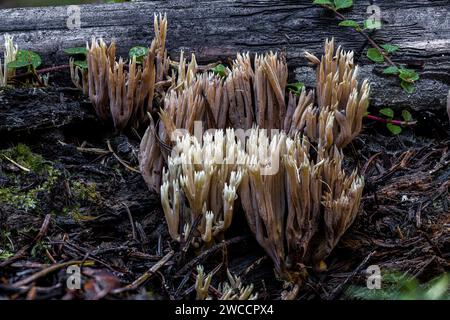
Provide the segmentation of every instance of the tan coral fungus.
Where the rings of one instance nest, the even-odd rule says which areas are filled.
[[[251,133],[247,147],[247,152],[250,159],[247,166],[248,174],[242,181],[240,192],[241,201],[251,229],[260,245],[264,248],[273,261],[278,275],[284,279],[296,282],[301,281],[304,276],[302,266],[310,266],[317,270],[336,244],[342,235],[353,222],[357,214],[364,184],[362,179],[354,172],[348,176],[342,169],[342,153],[334,146],[330,152],[320,149],[316,158],[311,156],[310,143],[306,137],[296,136],[292,139],[281,133],[269,139],[264,131],[254,129]],[[270,155],[269,160],[257,156],[262,154]]]
[[[213,134],[205,133],[202,144],[196,137],[185,135],[178,138],[174,150],[168,160],[168,169],[164,171],[161,189],[161,201],[171,237],[178,241],[186,241],[191,231],[194,237],[194,242],[198,243],[202,242],[208,244],[215,239],[221,239],[224,233],[231,225],[235,200],[237,199],[237,192],[244,173],[242,168],[246,160],[245,154],[234,134],[234,130],[227,130],[226,135],[222,130],[218,130]]]

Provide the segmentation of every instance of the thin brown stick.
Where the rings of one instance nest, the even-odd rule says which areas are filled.
[[[161,260],[154,265],[146,272],[137,279],[132,283],[126,287],[115,290],[113,293],[119,293],[130,290],[135,290],[147,281],[156,274],[156,272],[160,269],[168,262],[172,259],[174,255],[174,251],[170,251],[169,253],[164,256]]]
[[[25,286],[43,277],[60,269],[73,265],[80,265],[84,263],[81,261],[71,261],[67,262],[53,265],[47,268],[35,273],[28,277],[13,284],[12,286],[17,288],[18,287]],[[92,262],[85,262],[84,264],[92,265],[94,263]]]
[[[44,219],[39,232],[36,236],[31,243],[26,245],[21,249],[13,256],[7,260],[1,263],[0,264],[0,268],[6,267],[7,266],[16,261],[24,257],[28,251],[29,250],[44,237],[48,230],[51,218],[51,214],[47,214]]]
[[[119,162],[125,167],[129,170],[136,173],[140,173],[140,171],[130,166],[117,155],[114,151],[109,140],[107,140],[108,149]]]

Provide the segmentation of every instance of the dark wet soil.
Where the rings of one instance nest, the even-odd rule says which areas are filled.
[[[261,299],[278,299],[283,289],[283,283],[275,279],[270,261],[252,238],[241,212],[237,214],[224,242],[213,247],[198,257],[192,252],[183,253],[168,235],[158,198],[149,192],[137,169],[140,131],[117,136],[110,129],[99,124],[89,105],[75,90],[59,89],[26,89],[2,92],[0,109],[0,299],[192,299],[196,265],[202,263],[208,271],[216,269],[211,295],[215,294],[215,287],[225,278],[227,266],[246,283],[253,283]],[[345,152],[348,166],[358,167],[367,181],[359,216],[327,261],[328,270],[319,275],[312,275],[299,294],[300,299],[330,299],[351,298],[345,293],[350,286],[365,286],[368,265],[378,265],[383,272],[404,274],[426,282],[449,270],[450,246],[450,143],[447,119],[442,115],[432,115],[433,126],[420,125],[414,128],[406,128],[400,136],[393,136],[380,124],[366,121],[363,133]],[[67,262],[83,263],[81,290],[68,290]]]

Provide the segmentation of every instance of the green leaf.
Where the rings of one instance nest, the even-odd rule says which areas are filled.
[[[84,70],[88,69],[88,65],[86,60],[76,60],[75,62],[74,60],[74,65],[79,67]]]
[[[16,58],[16,60],[9,63],[8,64],[8,68],[16,69],[25,67],[32,66],[35,68],[39,67],[42,63],[42,60],[40,56],[36,53],[31,51],[25,50],[18,50]]]
[[[384,108],[379,110],[379,113],[388,117],[389,118],[393,118],[394,116],[394,111],[390,108]]]
[[[397,135],[401,133],[402,132],[402,128],[399,126],[398,126],[390,123],[389,122],[386,126],[389,131],[394,135]]]
[[[416,81],[420,78],[418,74],[413,70],[404,68],[401,68],[399,71],[399,78],[404,81],[407,82],[412,83]]]
[[[400,48],[399,46],[390,44],[383,44],[385,45],[381,45],[381,46],[386,52],[390,54],[395,52],[399,50]]]
[[[215,74],[221,77],[225,77],[227,75],[226,68],[223,64],[220,64],[211,69],[214,73]]]
[[[341,22],[340,21],[339,26],[340,26],[356,28],[360,28],[360,26],[357,21],[351,20],[345,20]]]
[[[404,121],[408,122],[412,121],[412,116],[410,112],[406,110],[402,110],[402,116],[404,120]]]
[[[381,22],[372,19],[368,19],[364,21],[364,29],[372,30],[375,29],[380,29],[381,27]]]
[[[88,50],[87,49],[86,47],[75,47],[73,48],[68,48],[64,50],[65,53],[69,55],[87,55]]]
[[[129,56],[131,60],[134,56],[136,58],[136,62],[139,63],[143,63],[144,59],[148,54],[149,51],[147,47],[140,46],[136,46],[132,48],[131,48],[129,52]]]
[[[290,91],[297,95],[300,95],[302,90],[304,87],[304,83],[300,82],[298,82],[294,83],[288,84],[286,88]]]
[[[398,67],[392,66],[390,67],[388,67],[383,70],[383,74],[389,74],[387,75],[398,74],[399,72],[399,71]]]
[[[329,0],[314,0],[313,4],[320,5],[329,5],[334,6],[332,2]]]
[[[349,8],[353,6],[353,0],[334,0],[335,6],[337,10],[342,9]]]
[[[409,82],[403,81],[401,81],[401,86],[405,92],[408,92],[406,93],[411,94],[415,92],[415,88],[414,84]]]
[[[384,57],[378,49],[374,48],[369,48],[367,52],[367,57],[374,62],[379,63],[383,63],[384,61]]]

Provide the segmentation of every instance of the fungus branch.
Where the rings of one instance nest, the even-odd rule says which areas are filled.
[[[173,239],[181,242],[186,240],[192,231],[194,235],[193,242],[210,244],[214,239],[222,239],[224,233],[231,225],[235,200],[237,199],[237,191],[244,174],[242,167],[246,159],[240,144],[236,139],[233,130],[227,130],[226,135],[222,130],[217,130],[214,135],[208,133],[204,135],[202,144],[194,137],[187,135],[178,138],[172,154],[168,159],[168,169],[163,171],[163,183],[160,190],[161,194],[161,201],[169,228],[169,233]],[[199,218],[201,223],[194,224]]]

